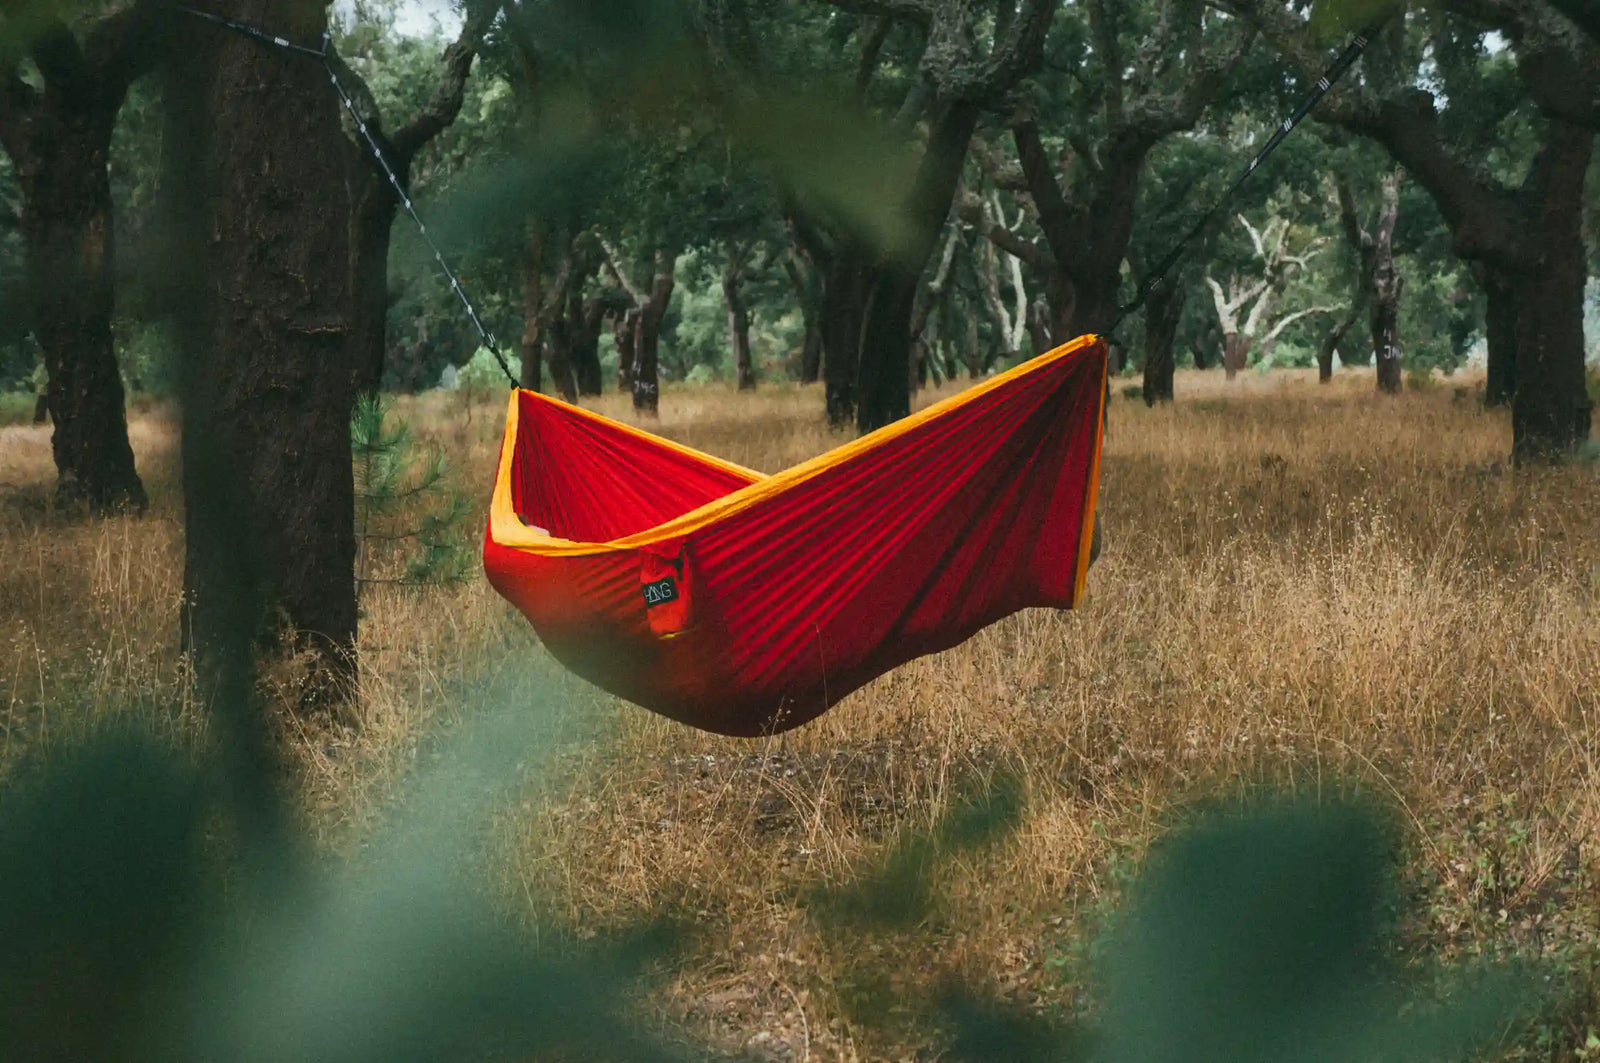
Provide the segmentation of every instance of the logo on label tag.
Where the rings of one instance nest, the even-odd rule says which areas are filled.
[[[672,577],[667,577],[654,582],[643,584],[643,593],[647,608],[669,603],[678,600],[679,596],[676,580]]]

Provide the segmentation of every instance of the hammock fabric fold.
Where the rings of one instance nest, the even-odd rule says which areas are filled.
[[[1082,593],[1088,565],[1100,456],[1107,359],[1104,341],[1088,335],[911,416],[777,475],[765,476],[536,393],[512,392],[484,549],[489,582],[527,617],[551,653],[571,670],[616,695],[683,723],[722,734],[754,737],[805,724],[857,688],[908,660],[957,645],[985,626],[1028,606],[1072,608]]]

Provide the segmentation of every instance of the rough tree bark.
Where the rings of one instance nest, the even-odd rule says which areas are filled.
[[[498,11],[498,5],[471,4],[457,38],[442,52],[440,76],[427,103],[387,134],[383,116],[365,81],[333,53],[329,62],[350,94],[365,126],[379,146],[400,184],[393,186],[374,158],[364,137],[347,121],[348,149],[348,193],[351,205],[350,227],[352,308],[350,318],[350,356],[358,390],[374,394],[381,386],[387,347],[387,316],[389,307],[388,262],[393,224],[400,206],[400,196],[409,196],[412,168],[419,153],[456,120],[464,101],[467,83],[480,43]]]
[[[191,190],[188,208],[171,221],[185,243],[177,268],[191,278],[181,310],[189,340],[184,372],[183,477],[188,523],[184,585],[185,632],[204,660],[234,643],[240,557],[247,558],[265,595],[264,638],[311,653],[315,666],[305,701],[341,693],[354,672],[356,621],[354,513],[350,420],[356,392],[346,355],[350,303],[348,163],[338,101],[320,68],[198,21],[182,30],[170,83],[167,186]],[[271,26],[289,40],[317,41],[327,25],[327,9],[317,0],[233,0],[218,12]]]
[[[143,0],[94,20],[81,40],[52,13],[29,12],[28,55],[41,77],[42,88],[25,81],[19,72],[20,52],[0,51],[0,143],[12,160],[22,195],[20,228],[27,257],[33,329],[43,352],[47,372],[46,407],[55,426],[51,447],[58,473],[57,500],[66,505],[85,503],[97,511],[145,508],[146,498],[128,439],[124,393],[112,336],[114,231],[108,163],[113,126],[129,86],[158,57],[170,13],[164,6]],[[11,2],[3,0],[0,14],[22,18]]]
[[[1393,246],[1393,236],[1399,210],[1399,173],[1391,172],[1383,177],[1381,203],[1375,223],[1370,227],[1363,224],[1350,183],[1343,175],[1334,179],[1342,225],[1347,239],[1359,257],[1362,293],[1368,305],[1378,391],[1396,395],[1402,390],[1401,349],[1398,334],[1399,312],[1404,283],[1397,266]]]

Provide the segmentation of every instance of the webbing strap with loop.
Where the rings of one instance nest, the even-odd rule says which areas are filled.
[[[1127,318],[1141,309],[1159,283],[1181,257],[1186,246],[1203,231],[1261,165],[1308,115],[1322,99],[1360,57],[1383,23],[1379,22],[1356,36],[1315,84],[1311,92],[1275,130],[1272,136],[1224,193],[1146,276],[1133,300],[1121,308],[1107,331],[1108,336]]]
[[[486,327],[457,275],[450,267],[392,166],[384,154],[369,126],[356,107],[353,98],[338,77],[329,58],[330,34],[325,31],[320,48],[307,47],[224,16],[182,5],[180,10],[265,44],[320,60],[335,90],[380,169],[387,178],[401,206],[415,224],[417,230],[471,321],[485,347],[491,354],[514,389],[519,383],[502,354],[493,335]]]

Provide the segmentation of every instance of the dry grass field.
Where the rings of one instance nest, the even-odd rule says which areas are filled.
[[[359,848],[438,733],[463,726],[478,704],[522,704],[556,724],[546,755],[502,809],[487,873],[514,911],[590,933],[666,908],[694,919],[702,932],[644,1005],[653,1019],[735,1055],[798,1060],[927,1058],[929,1039],[911,1004],[953,976],[1025,1005],[1070,1012],[1085,1005],[1084,952],[1150,840],[1193,808],[1280,787],[1310,794],[1368,792],[1396,809],[1406,834],[1406,886],[1420,906],[1407,938],[1416,955],[1538,954],[1560,962],[1588,986],[1600,907],[1600,466],[1513,475],[1507,417],[1483,412],[1459,378],[1381,401],[1364,372],[1319,387],[1312,375],[1285,371],[1224,385],[1219,374],[1179,373],[1177,405],[1152,411],[1114,391],[1100,500],[1108,539],[1080,611],[1019,614],[951,651],[898,669],[800,731],[759,743],[702,735],[600,695],[553,667],[524,623],[478,578],[443,588],[372,587],[365,597],[358,723],[284,724],[309,825],[331,853]],[[145,519],[75,522],[51,513],[48,434],[28,427],[0,429],[0,763],[121,712],[143,713],[182,737],[200,733],[175,635],[182,555],[172,427],[157,409],[136,419],[133,439],[154,504]],[[934,914],[912,928],[840,933],[806,914],[807,889],[837,883],[997,772],[1020,779],[1026,807],[1019,830],[938,865]],[[772,471],[832,446],[814,390],[773,386],[752,397],[714,388],[667,391],[659,431],[741,463]],[[458,488],[485,503],[502,401],[433,395],[401,402],[396,413],[449,454]],[[1583,991],[1549,1033],[1580,1045],[1594,1007]],[[626,415],[610,395],[601,411]]]

